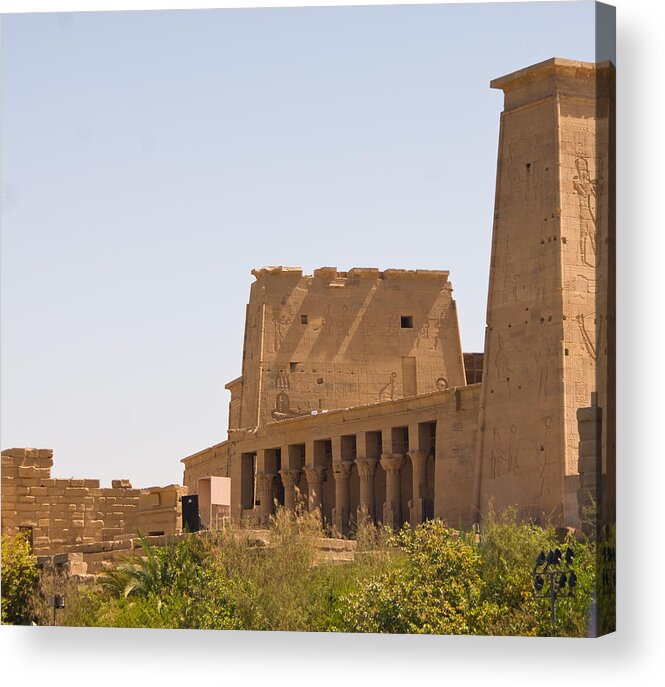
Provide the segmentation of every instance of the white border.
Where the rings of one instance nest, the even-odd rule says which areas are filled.
[[[1,672],[6,684],[84,684],[99,685],[127,683],[190,685],[204,676],[218,684],[261,685],[396,683],[428,684],[501,685],[622,684],[657,684],[662,665],[663,585],[657,586],[658,568],[663,569],[663,547],[660,534],[664,455],[660,440],[661,416],[663,307],[656,275],[662,270],[664,222],[662,178],[658,164],[664,157],[662,125],[664,111],[662,67],[665,63],[659,4],[645,0],[616,0],[618,29],[618,310],[619,598],[619,632],[601,640],[534,640],[511,638],[419,637],[123,630],[96,630],[1,627],[0,635]],[[198,2],[154,0],[72,1],[0,0],[1,12],[260,6],[355,4],[398,4],[377,2]]]

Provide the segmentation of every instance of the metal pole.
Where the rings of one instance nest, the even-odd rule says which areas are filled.
[[[553,629],[553,634],[556,635],[556,606],[555,601],[556,595],[554,586],[555,580],[555,572],[550,572],[550,590],[551,610],[551,614]]]

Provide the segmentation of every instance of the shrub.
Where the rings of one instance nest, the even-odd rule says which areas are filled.
[[[341,600],[338,629],[342,631],[370,632],[448,634],[464,634],[482,631],[485,615],[495,610],[482,603],[481,557],[476,547],[464,537],[435,521],[419,525],[413,533],[404,527],[394,542],[404,555],[393,559],[393,564],[388,570],[363,582],[357,591],[350,593]]]
[[[593,545],[578,542],[570,534],[561,542],[554,527],[541,527],[529,522],[519,522],[515,509],[508,509],[499,516],[490,515],[482,526],[479,547],[483,562],[481,574],[484,581],[483,599],[498,607],[500,611],[486,627],[486,634],[497,635],[550,636],[554,634],[572,636],[585,636],[594,581]],[[552,626],[549,599],[534,598],[532,572],[538,552],[569,546],[575,554],[573,567],[578,581],[574,597],[559,597],[556,602],[557,616],[556,630]]]
[[[39,580],[39,573],[30,542],[24,533],[20,532],[13,536],[2,536],[1,554],[2,558],[2,570],[1,619],[3,624],[25,625],[31,623],[34,619],[34,614],[30,601],[38,586]]]

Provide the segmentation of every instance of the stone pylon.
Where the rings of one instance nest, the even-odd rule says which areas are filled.
[[[613,290],[614,241],[613,208],[613,67],[609,62],[599,65],[555,58],[492,81],[492,87],[505,91],[504,109],[501,119],[477,460],[474,505],[482,515],[492,506],[498,511],[518,503],[522,515],[578,526],[577,490],[579,485],[577,408],[590,406],[593,393],[600,407],[607,406],[612,385],[607,373],[613,353],[613,308],[608,296]],[[601,466],[607,471],[606,455]]]

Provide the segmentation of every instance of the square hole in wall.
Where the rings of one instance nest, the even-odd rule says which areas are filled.
[[[305,313],[304,315],[301,315],[301,324],[308,324],[308,317]]]
[[[413,327],[413,316],[409,315],[401,315],[400,320],[401,328],[406,329],[412,329]]]

